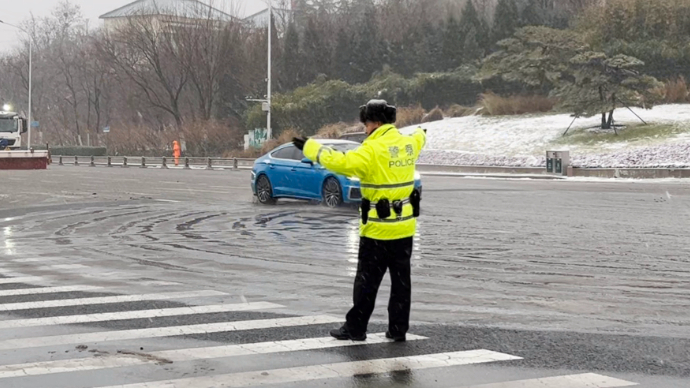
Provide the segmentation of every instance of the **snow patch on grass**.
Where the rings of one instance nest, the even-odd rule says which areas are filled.
[[[647,122],[650,126],[642,126],[640,120],[626,108],[616,110],[614,117],[617,124],[627,126],[619,130],[620,136],[615,136],[612,131],[593,130],[600,122],[600,117],[577,118],[565,139],[562,135],[574,119],[568,114],[489,117],[485,116],[474,116],[448,119],[421,125],[428,130],[427,148],[420,157],[420,163],[462,165],[525,166],[545,166],[545,150],[570,150],[573,165],[581,167],[690,167],[690,105],[662,105],[649,110],[633,108],[634,112]],[[403,133],[412,131],[416,126],[402,129]]]

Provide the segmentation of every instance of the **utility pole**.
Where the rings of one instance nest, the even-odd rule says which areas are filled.
[[[273,9],[271,0],[267,0],[268,10],[268,48],[267,79],[267,92],[266,99],[260,99],[246,98],[247,101],[254,102],[261,102],[263,111],[267,112],[267,140],[272,139],[271,113],[272,109],[271,101],[272,95],[272,22]]]
[[[28,122],[27,145],[27,149],[30,150],[31,148],[31,141],[32,119],[32,67],[33,69],[32,62],[33,40],[31,35],[29,34],[30,49],[29,54],[29,89],[28,106],[29,104],[28,111]]]
[[[267,97],[268,106],[267,119],[267,139],[272,139],[271,115],[272,107],[271,103],[272,75],[271,67],[272,65],[272,0],[268,0],[268,51],[267,90],[268,88]]]

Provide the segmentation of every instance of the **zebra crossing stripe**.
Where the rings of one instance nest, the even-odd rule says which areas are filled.
[[[0,297],[7,296],[32,295],[33,294],[46,294],[66,292],[71,292],[86,291],[99,290],[103,288],[99,286],[77,285],[79,286],[70,286],[48,287],[21,289],[4,290],[0,290]]]
[[[42,257],[38,258],[31,258],[15,259],[11,260],[12,262],[19,263],[27,263],[44,262],[48,262],[61,260],[61,259],[49,257]]]
[[[348,378],[359,375],[380,374],[398,371],[419,370],[503,361],[518,360],[522,358],[514,356],[482,349],[478,350],[424,355],[362,361],[347,362],[319,365],[238,373],[161,381],[102,387],[103,388],[208,388],[218,387],[233,388],[259,386],[300,382],[337,378]]]
[[[73,344],[88,344],[136,339],[213,333],[296,326],[302,326],[335,323],[340,322],[342,318],[321,315],[302,317],[256,320],[189,325],[127,330],[111,331],[64,335],[15,339],[0,341],[0,350],[10,350]]]
[[[529,388],[538,387],[561,388],[614,388],[636,386],[637,383],[630,382],[601,375],[591,373],[533,379],[487,384],[474,386],[466,388]]]
[[[197,306],[190,306],[175,308],[142,310],[106,313],[49,317],[0,321],[0,329],[27,327],[46,326],[84,323],[110,321],[177,316],[226,312],[232,312],[258,310],[281,308],[285,306],[267,302]]]
[[[83,298],[45,301],[28,302],[0,304],[0,312],[14,311],[32,309],[90,305],[124,303],[128,302],[147,301],[165,300],[183,298],[210,297],[227,295],[226,293],[208,290],[203,291],[183,292],[175,292],[160,294],[122,295],[106,297]]]
[[[360,346],[390,342],[383,333],[370,335],[366,342],[340,341],[330,337],[258,343],[172,350],[147,353],[145,357],[122,355],[115,357],[104,357],[85,359],[73,359],[0,366],[0,378],[6,378],[52,374],[57,373],[77,372],[142,365],[164,361],[179,362],[229,357],[297,351],[318,350],[331,348]],[[407,341],[422,340],[427,338],[408,334]]]
[[[2,278],[0,278],[0,284],[25,283],[31,283],[44,280],[42,279],[44,278],[33,276],[24,276],[24,277]]]
[[[64,270],[88,268],[88,266],[81,264],[56,264],[54,265],[50,265],[38,267],[39,268],[36,269],[44,271],[55,270],[65,269]]]

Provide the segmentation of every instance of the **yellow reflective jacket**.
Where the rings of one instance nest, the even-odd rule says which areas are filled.
[[[416,220],[413,216],[412,206],[408,203],[404,205],[401,219],[393,212],[388,219],[379,219],[375,209],[375,203],[382,198],[391,201],[408,199],[414,189],[415,167],[420,153],[426,142],[426,133],[420,128],[411,136],[402,135],[394,125],[383,125],[374,132],[355,150],[343,153],[321,144],[311,138],[304,146],[304,156],[320,164],[327,169],[338,174],[360,178],[362,195],[372,203],[368,221],[364,226],[360,219],[360,236],[380,240],[392,240],[413,237],[416,231]]]

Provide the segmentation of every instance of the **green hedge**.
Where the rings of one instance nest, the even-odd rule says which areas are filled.
[[[446,107],[453,104],[474,105],[480,93],[484,91],[484,87],[472,78],[477,71],[469,66],[450,73],[419,74],[412,78],[407,78],[386,70],[374,76],[369,83],[352,85],[342,81],[325,81],[321,79],[307,86],[299,88],[288,94],[276,95],[273,100],[272,115],[273,132],[276,137],[285,129],[295,129],[312,136],[319,128],[331,123],[356,121],[358,117],[358,107],[373,98],[381,98],[398,106],[412,106],[421,104],[425,109],[430,110],[437,106]],[[258,105],[246,112],[245,121],[248,129],[266,128],[266,115]]]
[[[95,147],[63,146],[51,147],[50,148],[51,155],[64,156],[107,156],[107,151],[106,147]],[[38,147],[34,149],[39,149]]]

